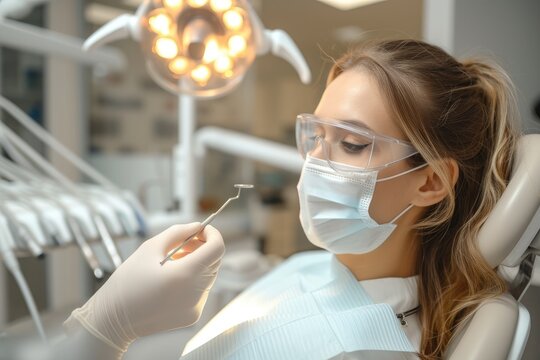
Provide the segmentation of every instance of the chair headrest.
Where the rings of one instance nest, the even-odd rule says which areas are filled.
[[[513,166],[511,179],[507,187],[480,231],[478,239],[480,251],[493,268],[501,264],[508,266],[516,266],[538,232],[540,225],[540,134],[523,135],[519,140]]]

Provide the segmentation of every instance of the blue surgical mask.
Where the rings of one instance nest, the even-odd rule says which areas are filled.
[[[328,165],[327,161],[307,156],[304,164],[299,182],[297,187],[300,201],[300,221],[309,241],[315,245],[336,254],[364,254],[374,250],[382,244],[389,237],[396,227],[395,221],[413,207],[410,205],[400,213],[391,222],[384,224],[379,224],[369,216],[369,206],[372,200],[377,179],[378,171],[374,170],[362,172],[355,171],[354,175],[347,176],[339,174]],[[403,175],[424,166],[418,167],[391,177],[392,178]],[[355,168],[350,170],[359,170]]]

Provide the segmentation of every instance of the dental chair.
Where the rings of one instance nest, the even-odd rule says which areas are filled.
[[[485,301],[477,310],[469,321],[457,330],[456,336],[449,345],[445,358],[453,360],[461,359],[502,359],[515,360],[520,359],[523,354],[530,330],[530,315],[520,301],[531,283],[539,284],[539,278],[533,277],[535,270],[534,263],[537,255],[540,255],[540,134],[524,135],[520,140],[513,166],[511,181],[480,231],[478,241],[479,249],[488,262],[494,267],[498,267],[498,271],[509,284],[509,292],[497,298]],[[540,275],[540,266],[535,274]]]

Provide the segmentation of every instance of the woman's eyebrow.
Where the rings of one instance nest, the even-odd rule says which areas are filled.
[[[354,126],[360,126],[371,131],[373,131],[369,126],[360,120],[354,120],[350,119],[348,120],[337,120],[341,123],[342,123]]]

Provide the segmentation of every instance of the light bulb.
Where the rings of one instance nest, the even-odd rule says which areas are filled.
[[[169,63],[169,67],[170,71],[177,75],[182,75],[186,73],[188,69],[189,65],[189,61],[185,58],[184,57],[180,57],[173,60]]]
[[[191,73],[191,77],[200,85],[205,85],[208,81],[211,75],[211,72],[209,68],[205,65],[198,65]]]
[[[207,4],[208,0],[188,0],[188,4],[192,7],[197,8],[205,6]]]
[[[162,13],[150,17],[148,21],[151,30],[156,33],[162,35],[169,35],[172,21],[169,16],[166,15]]]
[[[154,48],[155,52],[161,57],[167,59],[171,59],[175,57],[178,53],[178,48],[176,42],[171,38],[161,37],[156,40]]]
[[[211,0],[211,2],[210,4],[212,9],[216,12],[222,12],[230,9],[232,5],[232,0]]]
[[[203,62],[208,63],[212,62],[213,61],[218,57],[219,53],[219,49],[218,42],[214,39],[212,39],[208,41],[206,45],[205,50],[203,57]]]
[[[223,18],[224,23],[227,28],[231,30],[238,30],[243,26],[243,22],[244,22],[243,18],[239,11],[238,11],[234,9],[228,11],[224,13]]]
[[[182,2],[182,0],[164,0],[163,2],[166,7],[173,8],[177,8],[181,6]]]
[[[234,56],[236,56],[240,54],[246,50],[247,46],[246,41],[242,36],[238,35],[234,35],[229,38],[228,43],[229,49],[229,53]]]
[[[214,64],[215,71],[221,74],[225,73],[230,70],[231,70],[233,66],[233,62],[229,56],[225,55],[221,55],[221,56],[217,58]]]

